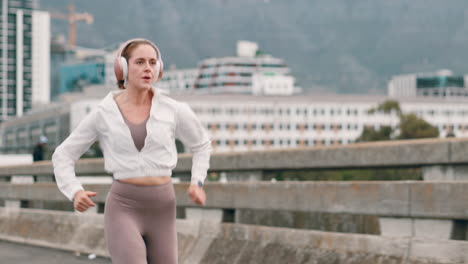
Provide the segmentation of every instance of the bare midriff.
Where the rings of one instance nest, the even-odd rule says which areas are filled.
[[[146,185],[150,186],[155,185],[161,185],[167,183],[172,180],[170,176],[144,176],[146,177],[141,177],[126,179],[119,179],[118,181],[125,183],[128,183],[138,185]]]

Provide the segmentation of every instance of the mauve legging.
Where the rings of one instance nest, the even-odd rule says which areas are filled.
[[[111,186],[105,205],[104,219],[105,225],[105,236],[111,258],[113,264],[177,264],[177,236],[175,222],[176,216],[175,195],[173,186],[171,182],[165,184],[153,186],[144,186],[114,181]]]

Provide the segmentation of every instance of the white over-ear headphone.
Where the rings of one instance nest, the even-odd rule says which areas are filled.
[[[132,43],[137,41],[139,42],[143,42],[152,46],[156,50],[157,54],[157,59],[155,67],[156,73],[155,71],[156,80],[154,81],[159,81],[162,77],[164,65],[162,59],[161,54],[158,47],[152,42],[146,39],[137,38],[135,39],[131,39],[122,44],[119,49],[116,57],[114,63],[114,70],[116,78],[118,82],[124,82],[126,85],[128,74],[128,63],[126,59],[122,55],[123,51]]]

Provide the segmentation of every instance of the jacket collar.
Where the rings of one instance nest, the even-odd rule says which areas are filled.
[[[125,91],[123,90],[116,90],[109,92],[105,98],[103,99],[99,105],[105,110],[107,110],[113,112],[119,112],[119,110],[116,102],[114,98],[114,97],[123,92]],[[153,94],[151,112],[152,112],[156,105],[162,94],[167,94],[167,91],[154,87],[152,87]]]

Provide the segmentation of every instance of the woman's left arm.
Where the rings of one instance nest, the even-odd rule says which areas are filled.
[[[180,103],[176,118],[176,123],[175,136],[193,153],[191,175],[191,186],[189,189],[189,193],[199,193],[199,191],[192,191],[197,190],[202,186],[206,178],[209,165],[211,150],[211,141],[207,132],[188,104],[184,103]],[[191,196],[191,198],[198,204],[195,199]],[[200,198],[198,194],[196,198]]]

